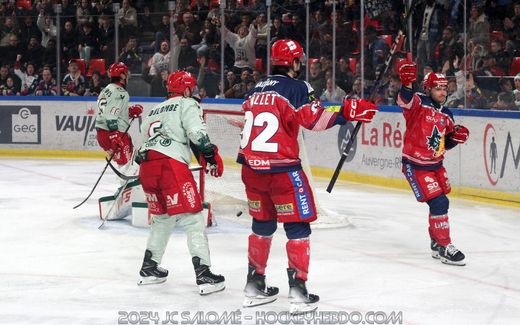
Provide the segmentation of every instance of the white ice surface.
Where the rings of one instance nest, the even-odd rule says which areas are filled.
[[[225,275],[227,287],[222,293],[199,297],[184,233],[179,230],[174,231],[162,264],[171,271],[168,281],[161,285],[140,287],[136,284],[149,230],[131,227],[129,220],[109,221],[103,230],[99,230],[97,198],[112,194],[119,182],[111,171],[107,172],[90,200],[76,210],[71,209],[87,195],[104,165],[103,161],[0,159],[0,324],[119,324],[125,314],[131,317],[127,323],[146,324],[145,316],[137,320],[135,312],[152,312],[160,318],[148,320],[148,324],[170,324],[166,312],[178,313],[175,319],[179,323],[195,323],[196,311],[203,311],[202,319],[212,323],[216,317],[231,314],[237,324],[284,322],[283,316],[288,307],[284,228],[279,227],[274,239],[267,270],[268,283],[280,287],[280,298],[272,304],[250,309],[241,309],[247,264],[247,238],[249,234],[249,220],[246,211],[237,219],[235,211],[222,209],[217,217],[218,225],[208,229],[214,272]],[[314,229],[311,239],[311,262],[308,286],[310,292],[320,294],[319,317],[342,311],[366,317],[370,312],[401,313],[404,324],[520,324],[520,210],[451,199],[450,222],[454,242],[467,256],[467,265],[463,267],[445,265],[430,257],[427,229],[427,206],[416,202],[411,193],[342,182],[338,182],[331,195],[325,192],[326,180],[316,182],[316,193],[323,208],[348,216],[351,226],[334,229]],[[271,315],[266,322],[262,315]]]

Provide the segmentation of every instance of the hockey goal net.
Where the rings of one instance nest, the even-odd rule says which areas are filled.
[[[208,206],[208,225],[216,224],[220,218],[250,221],[245,190],[241,178],[241,165],[235,161],[240,143],[240,134],[244,121],[244,115],[243,111],[229,110],[204,109],[204,116],[211,141],[218,146],[220,155],[223,159],[225,168],[223,176],[219,178],[207,177],[202,172],[200,177],[201,193],[203,200]],[[318,220],[312,223],[313,228],[345,227],[350,225],[347,216],[339,214],[324,207],[320,203],[319,194],[316,186],[317,182],[313,178],[302,134],[299,140],[300,146],[300,157],[302,161],[302,165],[309,179],[313,190],[318,211]]]

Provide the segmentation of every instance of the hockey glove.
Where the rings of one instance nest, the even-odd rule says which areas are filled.
[[[123,139],[123,133],[119,131],[113,131],[111,132],[110,132],[108,137],[111,144],[111,147],[110,147],[113,151],[117,151],[124,147],[125,145]]]
[[[136,118],[140,117],[143,111],[143,106],[139,104],[137,104],[130,106],[128,109],[130,118]]]
[[[469,137],[469,130],[465,127],[461,125],[455,125],[454,127],[454,131],[447,136],[453,141],[459,144],[462,144],[466,142]]]
[[[407,60],[402,63],[399,68],[399,74],[402,85],[409,87],[407,86],[409,86],[417,80],[417,65],[415,62],[409,61]]]
[[[364,99],[343,99],[342,116],[348,121],[356,121],[370,123],[378,109],[377,105],[372,102],[368,101]]]
[[[222,176],[224,169],[223,161],[218,152],[218,149],[216,145],[212,145],[203,151],[200,158],[200,163],[202,167],[206,169],[206,173],[210,173],[214,177],[218,177]]]

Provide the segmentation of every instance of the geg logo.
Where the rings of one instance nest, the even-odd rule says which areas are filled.
[[[32,133],[37,131],[36,125],[29,120],[31,116],[31,111],[27,108],[21,108],[18,114],[18,116],[22,119],[17,121],[24,122],[23,124],[19,123],[13,125],[13,129],[15,132]]]

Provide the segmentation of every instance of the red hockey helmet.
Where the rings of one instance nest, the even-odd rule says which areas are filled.
[[[183,94],[187,87],[192,92],[197,85],[197,81],[195,77],[191,73],[184,71],[175,71],[169,75],[167,82],[167,89],[168,93]]]
[[[295,59],[301,60],[304,53],[303,49],[299,43],[293,40],[287,39],[281,39],[283,40],[278,40],[272,45],[271,50],[271,61],[274,66],[283,66],[290,67]]]
[[[120,74],[125,74],[126,77],[128,77],[128,72],[129,70],[125,63],[119,62],[118,62],[111,64],[108,70],[108,74],[111,78],[115,77],[119,77],[122,75]]]
[[[424,89],[431,89],[437,87],[446,87],[448,83],[448,81],[445,75],[441,73],[439,73],[431,72],[426,75],[423,81],[423,85]]]

